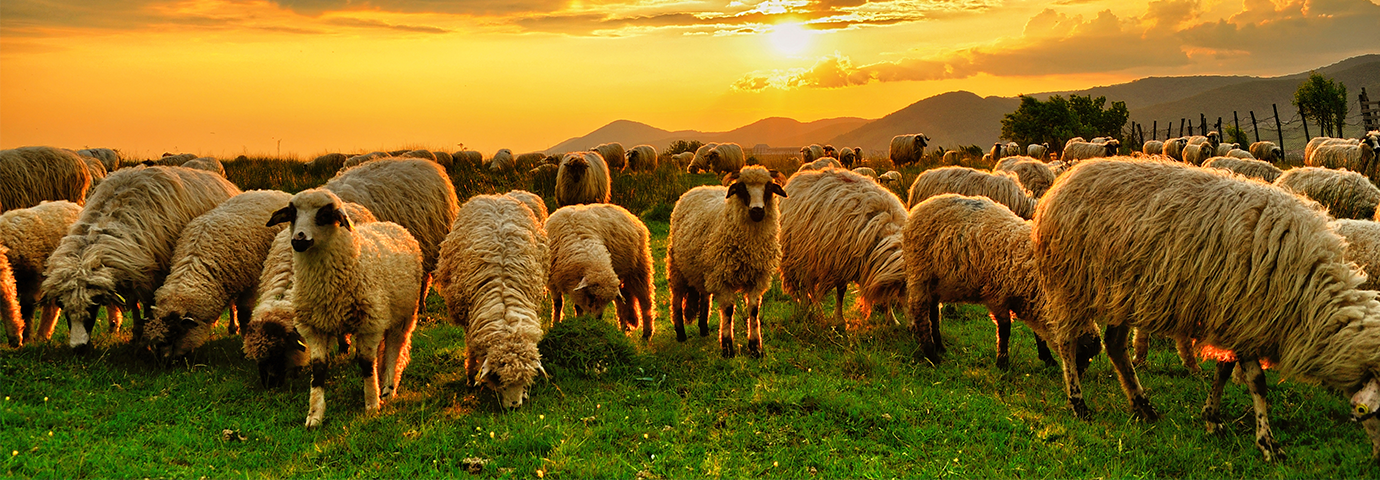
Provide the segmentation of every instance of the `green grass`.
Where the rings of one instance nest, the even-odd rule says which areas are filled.
[[[1222,405],[1228,422],[1221,434],[1207,436],[1198,415],[1208,389],[1208,377],[1191,375],[1181,366],[1170,342],[1157,340],[1141,377],[1163,419],[1153,424],[1133,420],[1105,354],[1095,359],[1083,381],[1093,420],[1077,421],[1065,403],[1059,369],[1041,366],[1028,328],[1013,327],[1011,370],[996,370],[994,328],[981,307],[961,306],[942,324],[950,352],[937,367],[916,358],[917,345],[906,330],[879,314],[867,320],[849,311],[850,328],[828,325],[832,303],[807,308],[772,288],[762,311],[766,358],[720,359],[714,315],[710,335],[676,343],[669,319],[663,263],[668,224],[652,219],[659,319],[651,343],[617,333],[611,307],[601,324],[573,318],[544,346],[552,378],[537,380],[529,400],[515,412],[500,408],[493,393],[465,385],[463,329],[445,323],[444,306],[434,294],[428,300],[399,396],[375,413],[364,413],[358,370],[342,356],[332,358],[325,426],[315,431],[304,429],[309,375],[304,372],[276,391],[259,387],[256,367],[242,357],[239,339],[219,329],[211,342],[175,367],[163,368],[128,343],[129,333],[96,330],[93,352],[78,358],[66,346],[66,326],[61,324],[50,343],[0,350],[0,471],[5,477],[86,478],[468,477],[633,478],[1115,477],[1271,478],[1380,477],[1361,426],[1350,422],[1345,399],[1320,387],[1271,381],[1272,425],[1290,457],[1280,464],[1264,463],[1256,447],[1249,395],[1243,386],[1229,385]],[[625,180],[624,202],[651,202],[714,177],[657,172]],[[452,170],[461,197],[523,187],[524,175],[495,176]],[[635,211],[659,217],[660,207],[650,203]],[[738,341],[745,342],[740,318]]]

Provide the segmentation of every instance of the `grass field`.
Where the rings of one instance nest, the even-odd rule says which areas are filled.
[[[1222,405],[1227,423],[1222,433],[1207,436],[1198,415],[1208,390],[1208,377],[1188,374],[1166,340],[1157,341],[1141,378],[1163,419],[1153,425],[1133,420],[1105,354],[1094,359],[1083,384],[1095,417],[1077,421],[1065,403],[1059,371],[1037,361],[1030,330],[1013,327],[1012,368],[996,370],[994,327],[981,307],[961,306],[947,313],[943,326],[950,353],[939,366],[915,358],[916,345],[907,330],[879,314],[868,320],[850,310],[848,326],[828,324],[832,305],[809,307],[771,289],[762,314],[767,356],[760,360],[719,358],[716,334],[676,343],[669,319],[663,266],[669,201],[693,184],[713,182],[713,178],[662,171],[616,179],[615,200],[649,220],[657,260],[658,331],[649,343],[619,333],[612,318],[567,320],[542,344],[551,378],[537,380],[528,402],[514,412],[500,409],[493,393],[464,385],[462,329],[448,324],[440,297],[428,298],[399,397],[375,413],[364,413],[359,374],[344,357],[333,356],[325,426],[314,431],[304,429],[309,375],[304,372],[277,391],[259,387],[256,367],[242,357],[239,339],[221,328],[210,343],[174,367],[161,367],[129,343],[129,333],[97,329],[92,353],[78,358],[67,349],[64,324],[50,343],[0,350],[0,471],[6,477],[85,478],[471,477],[564,478],[891,478],[895,477],[1102,478],[1178,477],[1215,478],[1380,478],[1363,429],[1350,421],[1345,399],[1324,389],[1270,377],[1273,426],[1289,457],[1280,464],[1266,464],[1256,447],[1249,395],[1244,386],[1229,385]],[[542,187],[522,174],[495,176],[451,169],[461,200],[477,192]],[[260,162],[253,176],[274,175],[298,189],[325,181],[318,174]],[[226,163],[231,179],[248,186],[249,167]]]

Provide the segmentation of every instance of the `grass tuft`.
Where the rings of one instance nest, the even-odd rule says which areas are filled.
[[[538,346],[545,367],[557,366],[564,371],[587,377],[598,378],[610,372],[622,372],[636,362],[637,352],[627,336],[608,321],[589,315],[580,315],[573,318],[565,318],[547,331]]]

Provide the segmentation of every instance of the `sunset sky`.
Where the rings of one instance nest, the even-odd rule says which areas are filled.
[[[543,149],[616,120],[629,119],[666,129],[728,130],[774,115],[805,121],[844,116],[877,118],[931,95],[956,90],[1003,96],[1113,84],[1153,75],[1233,74],[1270,76],[1296,73],[1364,53],[1380,53],[1380,0],[1205,0],[1028,2],[1019,0],[628,1],[253,0],[4,0],[0,2],[0,146],[113,147],[134,155],[186,152],[220,156],[290,153],[307,158],[329,151],[364,151],[412,146],[454,151],[461,145],[489,154],[502,147],[519,152]]]

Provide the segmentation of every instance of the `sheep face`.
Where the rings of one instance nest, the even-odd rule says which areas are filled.
[[[1216,131],[1212,131],[1207,134],[1208,141],[1215,149],[1220,143],[1221,138],[1220,133]]]
[[[253,340],[261,346],[261,352],[256,352],[258,356],[257,361],[261,385],[266,388],[276,388],[284,383],[290,367],[305,365],[307,360],[306,355],[307,348],[300,335],[296,331],[276,322],[255,322],[246,327],[244,338]]]
[[[45,280],[45,285],[63,285],[62,293],[46,295],[45,302],[55,302],[67,318],[69,327],[69,346],[79,353],[84,353],[89,347],[91,331],[95,325],[101,305],[116,304],[124,304],[123,298],[118,302],[114,300],[119,298],[112,270],[105,268],[82,268],[69,270],[73,278],[59,278],[51,276]]]
[[[1362,422],[1372,443],[1373,448],[1372,453],[1373,458],[1380,459],[1380,418],[1376,418],[1380,413],[1380,381],[1372,377],[1362,389],[1351,396],[1351,403],[1353,420]]]
[[[322,189],[310,189],[295,195],[288,206],[274,213],[266,225],[271,226],[286,222],[291,222],[291,243],[295,252],[307,252],[319,240],[325,241],[333,236],[339,227],[352,231],[351,223],[343,209],[340,199],[330,192]]]
[[[1118,140],[1112,139],[1105,142],[1106,155],[1110,157],[1112,156],[1116,156],[1120,145]]]
[[[571,291],[571,296],[577,316],[588,313],[597,318],[602,318],[604,310],[609,303],[615,300],[623,301],[621,290],[618,288],[620,281],[615,274],[611,272],[596,272],[593,279],[587,276],[582,278],[576,287]]]
[[[182,312],[158,312],[146,327],[145,333],[149,349],[160,359],[168,362],[184,356],[192,350],[206,342],[210,335],[212,325],[208,323],[202,323]]]
[[[519,408],[528,396],[528,389],[535,379],[536,374],[547,375],[541,363],[540,355],[535,346],[514,340],[496,345],[489,350],[474,380],[475,384],[481,383],[496,393],[502,406],[506,408]]]
[[[771,206],[771,195],[778,195],[785,198],[786,194],[781,186],[775,181],[764,183],[739,181],[739,173],[735,172],[729,175],[730,184],[725,198],[731,199],[736,196],[748,210],[750,219],[755,222],[761,222],[765,217],[765,209]],[[771,176],[776,177],[778,173],[773,171]]]

